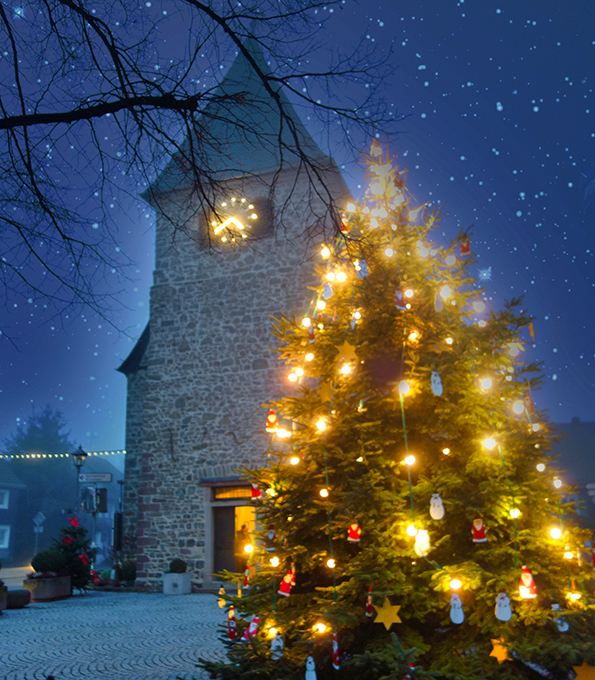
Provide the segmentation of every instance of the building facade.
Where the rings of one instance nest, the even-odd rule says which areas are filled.
[[[241,52],[219,87],[220,98],[200,114],[214,146],[208,157],[219,182],[217,200],[207,206],[195,187],[196,178],[185,159],[174,156],[144,196],[156,213],[155,267],[150,297],[150,321],[132,352],[119,369],[128,380],[124,514],[124,553],[137,562],[137,584],[156,590],[171,559],[181,556],[188,564],[195,582],[208,586],[215,571],[234,568],[241,525],[254,532],[255,518],[249,503],[250,484],[241,468],[265,465],[269,439],[265,432],[267,402],[284,394],[285,372],[272,349],[271,318],[306,312],[314,273],[312,253],[319,248],[315,236],[309,239],[303,233],[326,216],[324,193],[329,190],[338,202],[347,198],[348,190],[334,162],[318,149],[281,91],[277,93],[290,115],[290,139],[286,139],[276,103],[245,56]],[[322,185],[317,192],[290,149],[295,137],[317,164]],[[249,52],[260,69],[267,71],[267,64],[257,46],[248,40]],[[194,143],[187,139],[180,155]]]

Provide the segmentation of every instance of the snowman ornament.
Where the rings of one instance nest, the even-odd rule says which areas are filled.
[[[569,625],[567,621],[564,617],[560,615],[560,605],[557,603],[552,604],[552,609],[554,613],[554,621],[560,633],[561,632],[567,632],[569,629]]]
[[[443,502],[439,493],[433,493],[431,499],[430,512],[430,516],[435,520],[439,520],[443,518],[445,513]]]
[[[276,661],[280,659],[283,655],[284,651],[284,645],[282,637],[280,632],[277,632],[271,643],[271,658]]]
[[[451,596],[450,605],[450,618],[452,622],[458,625],[462,624],[465,619],[464,612],[462,606],[462,602],[459,595],[455,593]]]
[[[436,370],[432,370],[431,379],[431,387],[432,393],[436,396],[441,396],[443,392],[443,388],[440,376],[439,375]]]
[[[314,660],[312,656],[308,656],[306,662],[306,669],[305,680],[317,680],[316,668]]]
[[[495,615],[498,620],[505,622],[510,621],[512,616],[512,612],[509,598],[505,592],[501,591],[497,597],[495,608]]]

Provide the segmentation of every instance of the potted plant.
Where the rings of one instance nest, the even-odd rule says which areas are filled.
[[[169,571],[163,574],[163,590],[164,594],[190,594],[192,590],[191,579],[191,573],[187,571],[187,565],[185,561],[179,558],[175,558],[170,562]]]
[[[32,602],[44,602],[65,599],[71,595],[71,578],[65,569],[66,562],[63,556],[55,548],[36,554],[31,562],[34,571],[28,575],[23,584],[24,589],[30,591]]]

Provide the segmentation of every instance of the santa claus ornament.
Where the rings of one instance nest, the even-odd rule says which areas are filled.
[[[365,610],[365,615],[368,617],[372,617],[374,612],[373,605],[372,591],[372,587],[370,585],[366,601]]]
[[[403,676],[403,680],[412,680],[413,676],[409,673],[408,673]],[[411,672],[415,671],[416,667],[413,663],[409,663],[409,668]]]
[[[519,582],[519,592],[520,596],[524,599],[533,599],[537,597],[536,588],[534,580],[531,571],[525,566],[523,566],[521,576]]]
[[[249,642],[256,634],[258,629],[259,619],[258,615],[254,615],[248,627],[244,633],[242,637],[242,642]]]
[[[333,651],[332,658],[332,665],[335,670],[339,670],[340,667],[339,662],[339,651],[337,637],[336,633],[333,633],[332,647]]]
[[[271,642],[271,658],[275,661],[280,659],[283,655],[284,651],[284,645],[282,637],[280,632],[277,632],[275,636]]]
[[[249,567],[247,566],[245,570],[243,583],[243,587],[245,588],[249,587]]]
[[[237,640],[237,629],[235,615],[233,606],[230,606],[228,613],[228,638],[233,641]]]
[[[483,520],[480,515],[476,515],[478,516],[473,520],[472,531],[473,543],[483,543],[487,542],[486,532],[485,527]]]
[[[421,557],[425,557],[430,549],[430,539],[427,530],[420,529],[417,533],[415,537],[415,542],[414,549],[416,554]]]
[[[254,499],[261,498],[261,492],[259,487],[258,484],[253,482],[252,484],[251,482],[251,498]]]
[[[557,603],[552,604],[552,608],[554,615],[554,621],[560,633],[561,632],[567,632],[569,629],[569,625],[567,621],[560,613],[560,605]]]
[[[312,656],[308,656],[306,662],[306,667],[305,680],[317,680],[316,668],[314,660]]]
[[[278,420],[274,410],[270,409],[268,414],[265,428],[266,432],[271,433],[276,433],[278,426]]]
[[[440,520],[444,517],[445,511],[442,499],[438,492],[432,494],[430,508],[430,516],[435,520]]]
[[[292,571],[288,571],[286,575],[282,579],[278,592],[281,595],[287,597],[290,595],[293,579],[294,581],[294,575]]]
[[[460,597],[456,592],[451,596],[450,605],[450,618],[453,623],[459,625],[463,623],[465,619],[464,612],[462,606],[462,602]]]
[[[398,310],[404,311],[406,310],[406,306],[403,293],[402,292],[400,288],[396,288],[395,293],[395,302]]]
[[[267,531],[266,545],[265,550],[269,552],[275,552],[275,545],[276,535],[275,528],[274,524],[270,524]]]
[[[439,375],[436,370],[432,370],[431,379],[431,385],[432,393],[436,396],[441,396],[443,392],[443,388],[440,376]]]
[[[495,608],[495,615],[498,620],[504,622],[510,621],[512,616],[512,612],[511,608],[510,599],[504,591],[501,591],[497,597]]]
[[[353,543],[359,543],[361,535],[361,529],[357,522],[353,522],[348,528],[348,542]]]
[[[460,242],[460,253],[462,257],[468,256],[470,253],[470,240],[466,238]]]
[[[308,339],[311,344],[315,342],[315,337],[313,325],[308,328]]]

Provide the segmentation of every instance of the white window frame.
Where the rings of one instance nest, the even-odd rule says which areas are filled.
[[[10,541],[10,531],[11,527],[8,525],[0,525],[0,549],[8,549]]]
[[[9,501],[10,493],[8,489],[0,489],[0,509],[8,509],[9,505]]]

